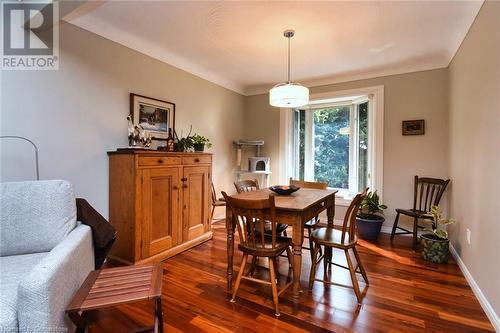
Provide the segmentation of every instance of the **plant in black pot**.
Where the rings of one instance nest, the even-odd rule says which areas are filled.
[[[384,209],[388,209],[386,205],[380,204],[380,200],[379,196],[376,191],[369,191],[366,196],[362,202],[360,207],[360,211],[357,216],[356,220],[357,224],[358,235],[362,238],[368,240],[376,240],[378,237],[383,223],[386,219],[381,215]]]
[[[207,148],[211,148],[212,145],[209,139],[203,136],[196,134],[192,137],[193,141],[193,144],[195,152],[196,151],[203,152],[205,147]]]
[[[423,234],[421,237],[421,242],[423,246],[422,253],[423,259],[435,263],[447,263],[449,255],[449,240],[447,231],[443,229],[444,226],[452,224],[456,222],[454,219],[446,219],[442,217],[439,206],[432,206],[431,211],[429,215],[433,217],[432,224],[432,228],[425,230],[433,232],[428,234]]]

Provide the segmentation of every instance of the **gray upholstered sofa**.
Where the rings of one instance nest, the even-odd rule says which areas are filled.
[[[73,327],[64,312],[65,308],[90,271],[94,269],[94,254],[91,229],[86,225],[79,224],[76,219],[77,214],[74,193],[71,184],[65,181],[48,181],[18,182],[0,184],[0,332],[58,332],[73,331]]]

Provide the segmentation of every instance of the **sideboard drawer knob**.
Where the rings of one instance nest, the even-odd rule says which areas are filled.
[[[160,164],[164,163],[163,162],[163,159],[159,159],[158,162]]]
[[[196,162],[200,162],[200,159],[199,158],[195,158],[194,162],[195,161]]]

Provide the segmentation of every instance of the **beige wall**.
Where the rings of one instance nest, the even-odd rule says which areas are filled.
[[[385,86],[384,137],[384,179],[383,183],[384,201],[389,207],[385,214],[388,221],[384,224],[385,228],[392,226],[394,215],[394,208],[411,207],[413,198],[413,178],[416,174],[424,176],[446,177],[448,173],[447,167],[448,135],[448,110],[447,69],[442,69],[434,70],[390,76],[311,88],[311,93],[321,93],[381,85]],[[245,97],[245,134],[247,138],[264,139],[266,143],[262,153],[271,157],[271,166],[274,173],[270,183],[277,182],[279,143],[279,110],[268,105],[268,94]],[[426,132],[424,136],[401,136],[401,121],[409,119],[426,119]],[[338,219],[342,218],[341,214],[343,210],[339,210]]]
[[[449,68],[450,102],[450,148],[449,171],[453,181],[451,194],[450,215],[459,220],[451,232],[452,243],[497,314],[500,314],[500,288],[499,247],[500,223],[498,209],[498,190],[500,186],[500,20],[500,2],[486,1]],[[470,246],[466,240],[466,229],[471,229],[471,241]]]
[[[61,31],[60,69],[56,71],[12,71],[2,72],[1,135],[22,135],[31,138],[38,144],[40,151],[40,171],[42,179],[60,178],[69,180],[74,184],[77,195],[87,198],[103,215],[107,216],[108,206],[108,162],[106,152],[127,145],[127,116],[129,112],[129,93],[133,92],[170,101],[176,103],[176,128],[186,133],[191,123],[196,131],[212,139],[214,158],[213,178],[218,188],[230,188],[234,169],[234,154],[231,141],[242,136],[244,98],[238,94],[171,66],[71,25],[62,23]],[[13,144],[2,144],[2,179],[28,179],[34,176],[29,146]]]

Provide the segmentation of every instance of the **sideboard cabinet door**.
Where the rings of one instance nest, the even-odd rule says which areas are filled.
[[[180,203],[179,190],[180,168],[176,167],[167,167],[169,168],[142,169],[142,214],[142,257],[146,258],[171,248],[180,242],[178,237],[180,226]]]
[[[183,229],[182,235],[183,241],[188,241],[196,238],[204,234],[209,224],[209,207],[211,198],[210,195],[210,167],[206,166],[195,166],[191,167],[184,167],[183,176]]]

